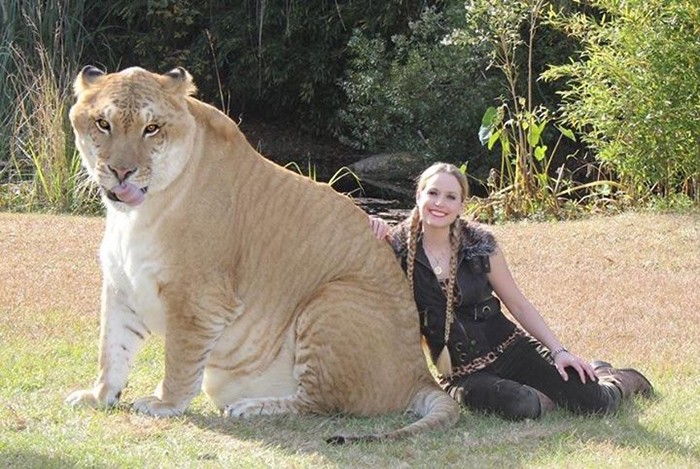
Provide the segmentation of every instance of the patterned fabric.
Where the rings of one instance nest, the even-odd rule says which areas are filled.
[[[467,363],[453,367],[452,372],[452,376],[448,379],[442,376],[437,377],[441,387],[446,387],[454,380],[468,375],[476,371],[483,369],[497,360],[502,353],[520,338],[526,336],[526,333],[518,327],[507,339],[485,355],[478,357]]]

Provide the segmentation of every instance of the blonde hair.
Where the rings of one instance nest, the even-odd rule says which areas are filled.
[[[456,178],[461,188],[461,199],[462,203],[470,195],[468,182],[466,176],[459,168],[452,164],[439,162],[433,164],[425,170],[423,172],[417,179],[417,191],[422,191],[427,184],[428,180],[437,174],[442,173],[450,174]]]
[[[451,252],[449,274],[444,291],[447,301],[445,315],[444,342],[445,346],[436,363],[439,372],[444,376],[450,376],[452,367],[447,345],[454,316],[457,264],[458,254],[461,242],[461,220],[458,216],[450,227],[449,233]],[[456,178],[461,188],[461,199],[462,203],[469,195],[468,182],[463,172],[454,165],[446,163],[435,163],[426,169],[417,180],[417,191],[422,191],[431,177],[441,173],[451,174]],[[413,293],[414,281],[414,268],[418,237],[421,227],[421,220],[418,207],[414,207],[410,216],[410,227],[407,239],[407,276]]]

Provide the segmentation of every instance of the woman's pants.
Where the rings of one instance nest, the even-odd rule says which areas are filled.
[[[488,413],[494,413],[509,420],[535,419],[542,415],[541,401],[537,391],[544,394],[561,407],[580,414],[612,413],[620,406],[621,392],[611,383],[601,383],[588,379],[583,384],[574,368],[566,368],[569,380],[565,382],[552,363],[548,353],[535,339],[524,337],[507,349],[496,361],[485,368],[461,378],[454,379],[445,389],[455,399],[470,410]]]

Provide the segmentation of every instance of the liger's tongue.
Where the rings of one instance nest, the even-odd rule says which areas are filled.
[[[120,201],[125,203],[131,206],[136,206],[143,202],[145,197],[143,192],[137,187],[131,183],[127,182],[122,182],[121,184],[114,186],[111,190]]]

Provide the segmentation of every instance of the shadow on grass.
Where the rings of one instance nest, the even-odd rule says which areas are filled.
[[[0,451],[0,466],[4,468],[41,469],[66,469],[76,467],[84,467],[77,462],[63,456],[57,456],[47,455],[31,451]],[[97,469],[105,468],[109,466],[93,462],[89,467]]]
[[[665,457],[694,461],[700,466],[700,451],[689,444],[685,444],[672,436],[651,429],[640,422],[640,417],[646,408],[654,405],[660,400],[658,396],[645,403],[625,402],[617,413],[609,415],[584,417],[580,416],[573,416],[563,411],[557,411],[549,418],[545,418],[542,424],[560,426],[562,430],[561,434],[554,439],[564,450],[581,451],[581,447],[602,448],[606,451],[618,449],[629,450],[640,450],[636,455],[641,460],[650,456]]]
[[[638,419],[646,406],[653,406],[654,402],[639,404],[633,401],[625,403],[618,413],[612,415],[581,417],[559,409],[538,421],[508,422],[492,416],[475,415],[464,411],[458,424],[453,428],[425,433],[400,441],[363,443],[338,446],[325,443],[327,437],[338,434],[360,435],[391,430],[412,422],[416,418],[408,414],[365,418],[345,416],[285,416],[263,417],[241,420],[229,420],[214,414],[187,414],[187,420],[205,430],[219,433],[235,439],[277,448],[290,456],[301,453],[316,453],[329,461],[340,465],[352,461],[353,455],[376,456],[385,464],[401,463],[402,454],[410,452],[415,467],[425,464],[445,462],[439,455],[453,454],[449,458],[452,463],[489,465],[505,463],[531,465],[543,464],[564,460],[576,465],[578,458],[590,462],[629,458],[642,462],[649,459],[659,461],[669,460],[700,467],[700,451],[672,437],[645,427]]]

